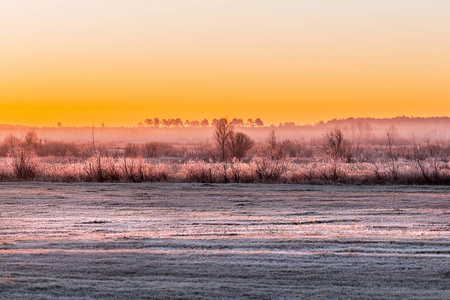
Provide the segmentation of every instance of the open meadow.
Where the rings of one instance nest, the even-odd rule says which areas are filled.
[[[450,190],[448,186],[365,186],[249,184],[152,183],[83,183],[17,182],[0,184],[0,299],[216,299],[231,298],[254,299],[326,299],[450,299]]]

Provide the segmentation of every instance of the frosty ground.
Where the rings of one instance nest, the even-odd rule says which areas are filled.
[[[297,298],[320,299],[332,298],[343,299],[450,299],[450,188],[423,186],[340,186],[211,184],[151,183],[137,184],[59,183],[25,182],[21,183],[0,183],[0,299],[204,299],[237,298],[250,299]]]

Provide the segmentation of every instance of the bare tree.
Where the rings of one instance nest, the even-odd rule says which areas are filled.
[[[266,146],[262,155],[258,158],[254,160],[255,165],[256,169],[255,171],[257,176],[260,181],[267,182],[276,182],[281,178],[282,174],[286,172],[288,165],[288,161],[285,159],[283,147],[283,143],[278,142],[276,137],[275,130],[272,130],[266,140]]]
[[[26,149],[32,151],[30,150],[35,149],[38,142],[38,140],[36,132],[32,130],[29,130],[25,135],[23,142],[23,144]]]
[[[222,161],[226,161],[227,157],[227,145],[230,137],[233,133],[233,126],[229,125],[226,119],[221,119],[216,123],[215,128],[214,137],[217,143],[219,149],[221,153],[221,157]]]
[[[216,122],[215,127],[214,137],[217,143],[219,149],[221,153],[221,157],[223,162],[224,178],[224,182],[227,183],[227,166],[226,162],[227,158],[227,145],[231,135],[233,134],[233,128],[234,127],[229,124],[228,124],[227,120],[222,118]]]
[[[399,168],[397,162],[396,164],[397,158],[398,157],[394,154],[393,149],[395,145],[395,141],[397,136],[397,132],[396,127],[392,126],[387,130],[386,134],[387,138],[387,151],[389,166],[389,170],[393,178],[396,182],[399,178]]]
[[[101,147],[96,147],[95,140],[95,127],[93,122],[92,127],[92,150],[93,154],[91,158],[89,159],[87,163],[83,168],[84,171],[87,175],[87,180],[90,181],[95,180],[101,182],[105,181],[107,178],[106,173],[106,169],[104,165],[103,152]]]
[[[395,127],[393,126],[392,126],[386,131],[387,141],[387,146],[388,158],[391,160],[397,160],[397,158],[394,154],[393,152],[393,148],[395,144],[395,142],[397,135],[397,131]]]
[[[353,153],[355,158],[360,161],[365,159],[364,152],[363,141],[369,139],[372,131],[370,124],[366,121],[358,120],[351,123],[349,129],[351,136],[351,143],[353,146]]]
[[[275,132],[275,130],[271,130],[269,134],[269,136],[266,140],[267,148],[268,152],[267,152],[272,160],[281,159],[284,155],[284,150],[283,143],[278,142]]]
[[[254,141],[247,135],[243,133],[239,132],[236,133],[232,132],[231,133],[227,142],[226,147],[230,155],[230,156],[235,158],[239,161],[241,161],[241,159],[245,157],[246,153],[254,146]]]

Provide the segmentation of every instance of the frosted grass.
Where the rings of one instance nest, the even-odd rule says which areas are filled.
[[[233,298],[253,299],[292,298],[424,299],[444,299],[450,297],[450,241],[450,197],[448,187],[380,186],[330,186],[243,184],[219,185],[214,184],[150,183],[133,184],[119,183],[52,183],[25,182],[21,183],[0,183],[0,299],[154,299],[167,298],[202,299]]]

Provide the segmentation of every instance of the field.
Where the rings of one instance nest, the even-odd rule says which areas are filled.
[[[404,118],[390,119],[351,119],[329,122],[312,126],[268,126],[247,127],[225,119],[215,120],[215,125],[201,127],[187,127],[91,128],[40,128],[0,127],[0,137],[10,131],[0,143],[0,181],[81,182],[138,183],[147,182],[196,183],[283,183],[308,184],[351,184],[450,185],[450,118]],[[81,141],[76,137],[85,137]]]
[[[254,299],[327,299],[450,299],[450,190],[448,186],[337,186],[234,184],[156,183],[82,183],[16,182],[0,184],[0,299],[212,299],[231,298]]]

